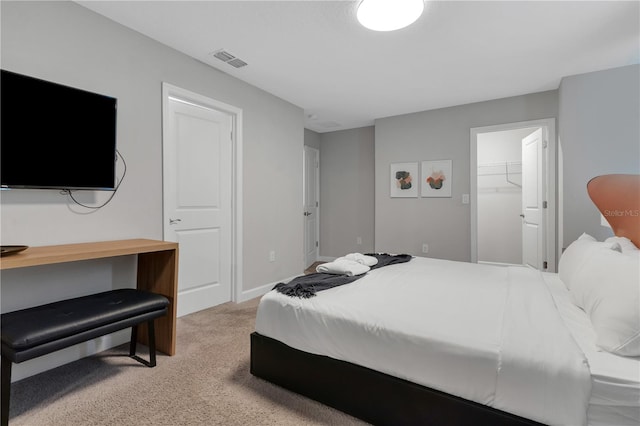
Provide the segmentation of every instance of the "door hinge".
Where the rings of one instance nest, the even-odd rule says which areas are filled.
[[[547,269],[548,267],[548,263],[549,262],[545,261],[543,263],[543,269]]]
[[[548,144],[548,143],[545,139],[543,142],[543,148],[547,148]]]
[[[543,201],[542,206],[542,207],[546,209],[548,206],[548,205],[547,201]]]
[[[318,241],[315,242],[315,243],[316,248],[317,247],[319,246]]]
[[[319,205],[317,201],[315,203],[316,208],[317,207],[319,206]]]

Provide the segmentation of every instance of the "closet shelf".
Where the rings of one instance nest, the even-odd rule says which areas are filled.
[[[522,161],[513,161],[511,162],[500,162],[479,164],[477,168],[477,176],[505,176],[506,182],[520,188],[523,186],[509,177],[522,174]]]

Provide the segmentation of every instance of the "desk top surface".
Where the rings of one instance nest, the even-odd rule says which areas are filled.
[[[0,258],[0,269],[8,269],[76,261],[155,252],[178,249],[178,243],[146,239],[131,239],[129,240],[120,240],[45,246],[30,247],[22,252]]]

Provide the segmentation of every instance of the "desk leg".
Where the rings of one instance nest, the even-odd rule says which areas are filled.
[[[9,418],[10,400],[11,380],[12,362],[6,356],[2,356],[1,363],[1,403],[0,426],[8,426]]]
[[[138,254],[137,288],[160,294],[168,298],[169,303],[167,315],[156,320],[155,330],[156,338],[156,345],[158,350],[168,355],[174,355],[176,346],[176,314],[178,263],[178,250],[168,250],[155,252]],[[138,342],[148,345],[146,324],[140,324]]]

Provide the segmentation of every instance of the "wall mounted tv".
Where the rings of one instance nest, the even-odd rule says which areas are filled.
[[[114,190],[115,184],[117,99],[7,71],[1,69],[0,92],[0,184],[2,188],[16,188]]]

